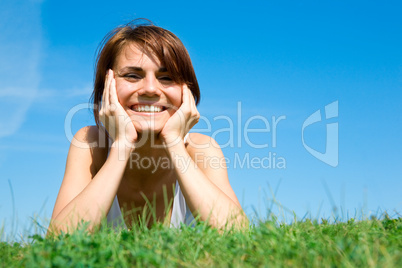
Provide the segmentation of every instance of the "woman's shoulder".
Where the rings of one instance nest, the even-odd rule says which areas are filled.
[[[209,136],[200,133],[192,132],[190,134],[189,132],[186,141],[193,144],[203,144],[213,142],[211,141],[215,142],[215,140]]]
[[[97,125],[90,125],[92,126],[87,126],[83,127],[76,132],[72,141],[71,142],[73,145],[80,146],[87,148],[91,148],[93,149],[95,148],[102,149],[106,148],[107,151],[108,147],[108,141],[107,136],[106,136],[104,131],[100,130]]]
[[[99,137],[99,128],[95,125],[91,125],[89,126],[85,126],[78,130],[74,136],[75,139],[79,141],[84,143],[88,143],[88,144],[92,142],[98,141]]]
[[[186,144],[187,151],[191,154],[194,154],[198,152],[208,152],[213,153],[214,151],[217,152],[221,152],[221,149],[219,145],[212,137],[199,133],[189,133],[187,137]]]
[[[93,162],[98,169],[106,160],[108,152],[109,147],[108,139],[104,131],[100,130],[95,124],[90,126],[86,126],[78,130],[74,136],[73,140],[71,142],[71,147],[74,147],[74,151],[81,155],[88,155],[89,154]]]

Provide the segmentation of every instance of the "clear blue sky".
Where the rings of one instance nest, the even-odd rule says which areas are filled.
[[[402,211],[402,85],[402,19],[400,15],[402,4],[398,1],[230,1],[206,1],[191,3],[187,1],[39,1],[1,0],[0,8],[0,223],[5,225],[7,233],[19,233],[30,226],[30,217],[37,213],[42,223],[49,218],[62,180],[69,143],[65,133],[65,117],[75,105],[88,102],[91,91],[95,49],[103,36],[114,27],[139,17],[151,19],[156,25],[169,29],[182,39],[192,58],[202,94],[199,110],[204,119],[194,128],[213,136],[222,145],[233,139],[233,145],[222,149],[230,161],[228,170],[231,184],[248,214],[252,215],[256,209],[264,217],[272,197],[269,186],[276,192],[276,198],[286,209],[282,214],[275,205],[274,212],[279,216],[293,217],[286,210],[294,211],[300,219],[310,212],[312,217],[331,217],[334,204],[343,218],[361,216],[361,211],[373,216],[387,210],[391,215]],[[72,132],[94,123],[91,113],[84,109],[75,114],[72,120]],[[331,155],[332,166],[314,157],[306,148]],[[317,109],[321,111],[322,120],[303,128],[303,124]],[[246,129],[267,129],[267,121],[271,131],[248,133],[248,144],[244,135]],[[327,124],[339,130],[328,130],[329,141],[326,149]],[[264,148],[253,148],[250,144],[269,144]],[[273,118],[281,118],[273,131]],[[11,222],[17,222],[19,229],[13,231]],[[331,103],[335,105],[325,113],[325,106]],[[233,132],[229,131],[229,119],[233,121]],[[206,131],[207,121],[211,122],[211,129]],[[271,154],[271,167],[266,165]],[[12,207],[12,192],[15,202]],[[241,167],[242,160],[248,162]]]

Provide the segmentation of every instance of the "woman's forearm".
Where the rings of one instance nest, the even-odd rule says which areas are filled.
[[[233,200],[218,187],[201,171],[188,153],[183,143],[178,143],[168,148],[176,173],[179,179],[180,186],[189,207],[195,216],[199,216],[202,221],[208,221],[212,226],[220,228],[227,226],[228,227],[242,228],[248,226],[248,220],[241,207],[238,203]]]
[[[114,198],[116,194],[125,170],[131,151],[125,148],[119,148],[113,146],[110,151],[109,156],[102,167],[92,179],[90,183],[73,199],[56,215],[53,215],[49,230],[58,233],[61,231],[66,232],[76,229],[82,221],[89,222],[89,229],[99,225],[104,216],[108,214]]]

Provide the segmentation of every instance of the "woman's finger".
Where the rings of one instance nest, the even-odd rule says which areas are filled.
[[[188,94],[190,99],[191,105],[192,108],[196,108],[195,100],[193,95],[190,89],[187,87]]]
[[[188,88],[186,84],[183,87],[183,104],[190,112],[191,110],[191,93]]]
[[[108,78],[108,71],[105,76],[104,86],[102,94],[102,96],[100,104],[100,109],[103,113],[105,107],[104,106],[105,100],[106,90]]]
[[[104,108],[105,108],[107,112],[110,106],[110,102],[109,98],[110,92],[110,85],[112,77],[111,71],[109,68],[108,72],[108,76],[104,90],[106,91],[105,93],[105,97],[104,104],[105,104]]]
[[[195,101],[191,91],[190,90],[187,85],[183,85],[183,102],[188,110],[188,120],[186,124],[186,128],[185,132],[187,133],[198,121],[198,118],[199,114],[196,108]]]
[[[189,107],[191,114],[191,116],[198,114],[198,113],[195,102],[194,98],[191,91],[188,87],[187,84],[184,89],[185,93],[186,91],[186,96]]]
[[[116,106],[119,105],[118,97],[117,96],[116,81],[114,77],[114,75],[112,71],[111,72],[112,75],[109,89],[110,103],[114,105],[113,109],[116,109]]]

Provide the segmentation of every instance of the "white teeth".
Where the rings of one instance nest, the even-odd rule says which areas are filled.
[[[156,112],[160,112],[162,111],[162,107],[158,106],[148,105],[135,105],[133,108],[134,111],[139,112],[149,112],[153,113]]]

